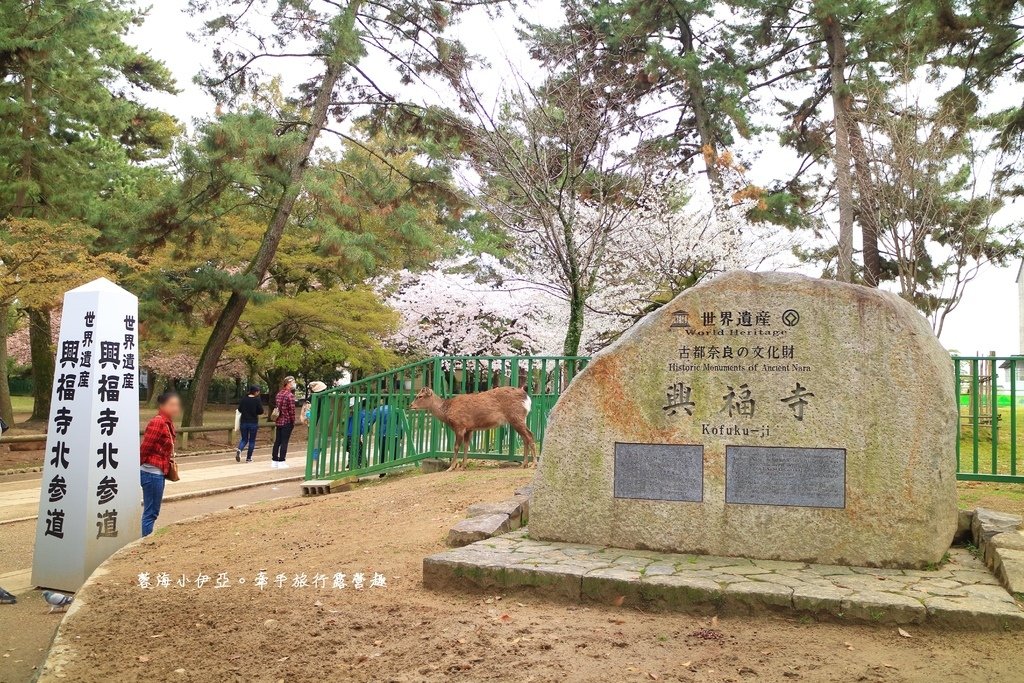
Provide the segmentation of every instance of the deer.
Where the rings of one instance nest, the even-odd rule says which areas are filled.
[[[531,457],[535,465],[537,458],[534,436],[525,422],[531,407],[531,400],[526,392],[524,383],[519,387],[500,387],[477,393],[456,395],[450,398],[441,398],[428,387],[420,389],[410,406],[411,410],[425,410],[452,429],[455,435],[454,457],[448,471],[457,470],[460,447],[463,454],[461,468],[466,469],[470,436],[475,431],[492,429],[507,424],[519,434],[524,444],[523,468],[528,467]]]

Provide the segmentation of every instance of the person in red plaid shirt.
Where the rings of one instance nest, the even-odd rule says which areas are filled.
[[[175,431],[174,420],[181,415],[181,404],[179,396],[172,392],[164,392],[157,398],[158,412],[149,422],[143,435],[140,448],[140,474],[143,496],[142,535],[146,536],[152,533],[154,525],[160,511],[166,478],[175,449]]]
[[[275,423],[277,427],[272,452],[272,468],[289,468],[285,461],[290,438],[296,419],[296,406],[294,392],[297,385],[294,377],[289,376],[284,379],[282,388],[275,397],[274,411],[276,411]]]

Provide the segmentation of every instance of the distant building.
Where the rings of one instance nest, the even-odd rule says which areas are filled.
[[[1018,320],[1019,342],[1018,354],[1024,355],[1024,260],[1022,260],[1016,279],[1018,287]]]
[[[1016,363],[1018,382],[1024,379],[1024,260],[1022,260],[1016,279],[1018,290],[1018,359]],[[1005,370],[1005,385],[1009,387],[1010,373],[1010,361],[1005,361],[999,365]]]

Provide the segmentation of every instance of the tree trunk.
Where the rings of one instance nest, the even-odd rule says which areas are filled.
[[[574,290],[570,297],[569,304],[569,319],[568,326],[563,345],[563,355],[568,356],[578,356],[579,352],[584,324],[585,300],[581,293]]]
[[[272,397],[282,388],[284,376],[287,376],[285,371],[278,369],[273,369],[266,372],[266,379],[268,387],[268,392]]]
[[[163,389],[161,383],[165,381],[161,375],[154,371],[150,370],[149,377],[149,394],[146,401],[147,408],[155,408],[157,404],[157,398]]]
[[[720,150],[706,102],[706,92],[703,81],[700,77],[685,71],[683,77],[690,94],[692,108],[694,116],[694,124],[697,131],[705,161],[712,198],[712,205],[716,215],[724,212],[729,205],[724,176],[717,160]],[[693,34],[688,20],[681,17],[677,23],[684,55],[694,53]]]
[[[880,213],[866,148],[858,123],[854,118],[848,106],[845,113],[847,120],[850,145],[859,192],[859,214],[862,234],[864,271],[864,284],[870,287],[878,287],[882,277],[879,247],[879,237],[881,232]]]
[[[13,425],[13,410],[9,384],[7,340],[10,333],[10,306],[4,303],[0,308],[0,417],[10,425]]]
[[[846,44],[842,29],[836,17],[829,15],[822,20],[826,45],[830,59],[831,95],[834,112],[835,139],[833,161],[836,168],[836,181],[839,210],[839,234],[837,279],[844,282],[853,282],[853,200],[849,124],[846,101],[848,95],[845,77],[846,56]]]
[[[32,368],[34,404],[31,420],[48,421],[55,360],[53,353],[49,310],[28,309],[31,362]],[[32,198],[28,192],[35,175],[33,142],[37,134],[38,114],[34,100],[34,77],[29,73],[24,76],[22,84],[24,117],[21,127],[21,135],[24,146],[20,161],[19,181],[11,211],[11,216],[24,217],[31,215]],[[38,0],[33,0],[27,4],[27,11],[30,17],[34,17],[38,10]],[[6,358],[3,370],[5,378],[3,391],[9,394],[6,379]],[[23,55],[27,63],[30,58]],[[8,395],[7,404],[11,403]]]
[[[32,368],[34,405],[31,420],[47,421],[49,419],[51,395],[54,375],[55,362],[50,311],[45,309],[29,308],[28,312],[30,347]]]
[[[327,66],[312,108],[307,133],[291,167],[288,179],[256,255],[246,272],[260,282],[265,277],[274,258],[301,187],[308,161],[315,143],[326,122],[334,89],[344,70],[353,41],[347,36],[339,36],[334,52],[327,60]],[[184,426],[201,425],[209,391],[217,365],[250,298],[247,293],[235,291],[231,295],[216,322],[200,357],[195,375],[185,398]],[[351,32],[359,2],[352,1],[347,9],[346,24],[342,31]]]
[[[31,199],[28,190],[33,179],[34,171],[33,141],[36,135],[38,124],[34,101],[34,77],[29,73],[23,77],[22,89],[24,116],[21,127],[21,135],[23,147],[20,163],[19,183],[15,192],[14,202],[11,208],[11,215],[18,217],[28,217]],[[37,2],[30,2],[28,6],[28,13],[30,17],[34,17],[37,10]]]

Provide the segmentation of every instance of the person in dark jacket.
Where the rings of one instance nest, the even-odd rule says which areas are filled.
[[[240,415],[239,420],[240,441],[236,450],[236,462],[240,462],[243,449],[247,449],[246,463],[253,462],[253,452],[255,447],[259,424],[259,418],[264,412],[263,404],[260,396],[261,388],[257,385],[249,385],[248,390],[248,395],[242,398],[237,409]]]
[[[142,536],[146,536],[152,533],[155,522],[159,514],[164,491],[165,481],[174,453],[176,435],[174,421],[181,413],[181,404],[179,396],[172,392],[166,392],[157,397],[158,413],[149,422],[143,435],[140,448],[140,475],[143,494]]]

